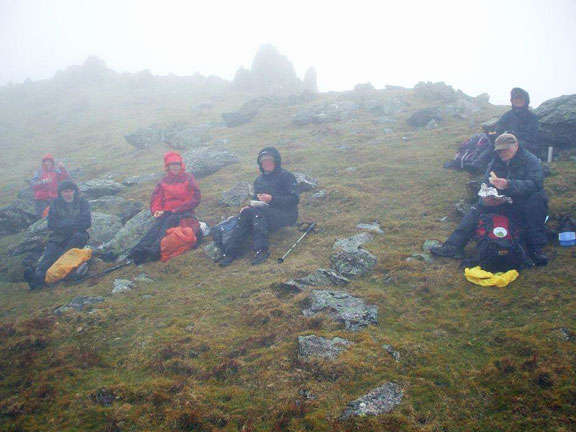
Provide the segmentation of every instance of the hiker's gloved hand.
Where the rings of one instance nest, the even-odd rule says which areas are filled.
[[[500,199],[490,196],[489,197],[483,198],[483,203],[484,205],[489,207],[501,205],[502,203],[502,201]]]
[[[265,203],[269,204],[272,200],[272,196],[269,194],[258,194],[257,196],[259,200]]]
[[[158,218],[164,215],[164,211],[155,211],[153,215],[156,218]]]
[[[490,183],[498,189],[500,190],[504,190],[508,188],[508,180],[504,178],[500,178],[494,177],[490,179]]]

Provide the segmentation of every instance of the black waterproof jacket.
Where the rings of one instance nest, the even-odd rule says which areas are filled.
[[[495,128],[498,135],[507,132],[513,134],[518,140],[519,144],[535,154],[539,154],[539,143],[538,120],[535,114],[531,112],[529,108],[530,98],[528,93],[524,90],[519,88],[512,89],[512,94],[524,97],[525,101],[525,105],[521,108],[517,108],[512,105],[512,109],[504,114],[499,120]]]
[[[254,180],[254,199],[257,200],[257,194],[271,194],[272,200],[269,207],[285,211],[291,224],[295,224],[298,217],[298,213],[299,193],[295,176],[290,172],[281,167],[281,156],[277,149],[273,147],[268,147],[263,149],[259,152],[257,161],[262,173]],[[272,156],[276,163],[276,167],[273,172],[269,173],[264,172],[260,163],[260,158],[266,154]]]
[[[509,180],[507,189],[499,192],[502,194],[510,197],[515,201],[520,201],[527,198],[533,194],[540,193],[544,194],[543,185],[543,172],[541,163],[538,158],[523,147],[520,146],[515,156],[507,163],[502,161],[497,154],[490,164],[486,172],[483,182],[490,186],[489,178],[492,171],[500,178],[505,178]]]
[[[48,218],[48,227],[52,232],[49,238],[50,241],[62,242],[68,239],[75,233],[84,233],[88,235],[87,231],[91,226],[91,212],[89,203],[85,198],[81,197],[78,187],[71,181],[67,180],[59,184],[58,191],[58,198],[51,203]],[[68,204],[62,197],[60,192],[64,189],[75,189],[74,201]]]

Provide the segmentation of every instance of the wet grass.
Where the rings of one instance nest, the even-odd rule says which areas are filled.
[[[301,197],[301,220],[316,220],[319,227],[282,266],[272,259],[262,266],[250,267],[245,258],[222,270],[197,250],[167,262],[126,268],[90,284],[60,285],[30,294],[23,283],[0,284],[0,430],[15,431],[175,431],[229,430],[322,431],[568,431],[576,428],[576,344],[563,338],[560,327],[576,330],[574,287],[576,272],[570,249],[550,246],[551,264],[546,268],[527,271],[505,289],[482,288],[467,283],[456,262],[439,260],[432,264],[405,260],[428,238],[443,240],[457,223],[450,217],[455,200],[465,197],[467,174],[443,171],[440,164],[449,158],[457,142],[474,132],[465,121],[446,119],[435,131],[410,130],[404,121],[410,112],[427,105],[405,89],[376,93],[375,98],[401,97],[410,105],[386,134],[367,112],[354,122],[302,127],[292,126],[289,116],[302,107],[266,107],[250,125],[220,131],[216,138],[227,138],[242,162],[199,181],[204,196],[199,215],[212,224],[234,211],[218,204],[221,192],[240,180],[251,181],[256,174],[254,156],[261,147],[275,144],[283,154],[286,168],[317,176],[328,197],[315,201],[308,192]],[[148,94],[153,103],[128,107],[127,100],[138,95],[113,89],[86,94],[91,107],[58,126],[47,108],[26,115],[9,117],[17,126],[11,136],[16,144],[3,164],[2,184],[16,184],[33,170],[35,162],[24,156],[43,152],[42,144],[49,144],[58,157],[68,148],[70,164],[83,167],[89,177],[115,172],[120,177],[157,170],[164,148],[135,152],[121,137],[138,127],[186,119],[193,123],[216,120],[220,112],[241,106],[241,95],[218,101],[208,113],[193,112],[188,108],[211,92],[190,86],[189,93],[158,88]],[[304,318],[299,305],[307,293],[279,297],[271,285],[328,266],[334,240],[358,233],[355,224],[376,220],[385,231],[365,247],[378,257],[378,265],[366,278],[352,282],[346,289],[379,306],[379,324],[358,333],[347,333],[326,317]],[[404,385],[405,399],[390,415],[339,422],[337,418],[347,403],[384,382],[394,380]],[[348,338],[355,344],[334,362],[300,362],[295,349],[298,334]],[[545,185],[551,196],[552,216],[575,209],[576,169],[569,162],[556,163]],[[54,316],[53,310],[78,295],[103,295],[106,300],[91,311]],[[111,295],[113,278],[132,278],[144,270],[155,282],[138,282],[135,290],[125,295]],[[295,229],[284,229],[272,239],[272,258],[279,256],[300,236]],[[151,185],[128,189],[123,195],[147,202]],[[475,117],[476,124],[504,111],[504,107],[488,107]],[[398,363],[381,347],[390,343],[402,355]],[[12,199],[17,188],[3,188],[2,200]],[[321,95],[321,102],[348,95]],[[0,240],[3,246],[17,240],[16,236]],[[78,145],[90,134],[90,146]]]

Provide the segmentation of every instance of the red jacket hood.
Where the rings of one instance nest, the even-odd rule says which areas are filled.
[[[175,175],[180,175],[184,173],[186,168],[181,155],[179,153],[175,152],[166,152],[164,156],[164,168],[168,175],[172,176],[175,174],[173,174],[169,171],[168,166],[171,163],[180,163],[181,167],[181,170]]]

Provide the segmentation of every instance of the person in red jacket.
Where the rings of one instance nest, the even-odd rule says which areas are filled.
[[[58,184],[64,180],[69,178],[69,174],[63,165],[59,163],[55,165],[55,161],[51,154],[46,154],[42,160],[42,167],[37,170],[30,182],[30,185],[34,191],[35,205],[35,212],[37,217],[41,218],[46,208],[50,205],[51,201],[58,197]]]
[[[167,152],[164,156],[164,164],[166,175],[156,186],[152,194],[150,205],[150,210],[155,219],[149,230],[136,246],[132,249],[128,257],[139,264],[149,259],[158,260],[161,256],[161,241],[167,230],[180,224],[180,220],[194,217],[194,210],[199,205],[201,198],[201,193],[192,174],[186,172],[184,163],[180,154],[173,152]]]

